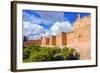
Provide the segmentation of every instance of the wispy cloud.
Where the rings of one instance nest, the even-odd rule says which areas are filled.
[[[41,24],[42,23],[42,19],[38,14],[33,11],[29,10],[23,10],[23,21],[30,22],[36,24]]]
[[[63,21],[64,19],[64,13],[62,12],[55,12],[45,11],[41,11],[27,10],[23,10],[23,21],[28,21],[32,23],[38,24],[42,24],[46,26],[46,25],[49,26],[47,25],[52,25],[54,22],[59,21]]]
[[[63,21],[64,19],[64,12],[60,12],[48,11],[34,11],[38,14],[39,14],[42,19],[43,19],[43,23],[44,25],[48,25],[52,24],[57,21]]]

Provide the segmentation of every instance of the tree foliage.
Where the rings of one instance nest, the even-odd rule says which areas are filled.
[[[30,47],[23,48],[23,62],[37,62],[48,61],[52,61],[67,60],[78,60],[80,56],[78,52],[75,52],[77,51],[73,48],[63,47],[65,48],[53,47],[44,47],[36,46],[32,45],[34,46],[28,46]]]

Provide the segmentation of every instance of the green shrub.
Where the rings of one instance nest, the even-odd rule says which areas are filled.
[[[27,47],[31,52],[32,50],[35,51],[40,51],[38,50],[42,47],[39,46],[36,46],[32,45],[32,46]]]
[[[41,47],[40,46],[39,51],[35,50],[31,50],[30,60],[31,62],[38,61],[36,62],[41,61],[52,61],[53,60],[53,56],[61,51],[60,50],[59,48],[55,48],[54,46],[54,48],[48,47]]]
[[[61,54],[61,53],[54,55],[53,58],[54,61],[60,60],[64,60],[64,58]]]
[[[53,53],[53,55],[55,55],[59,53],[60,53],[61,48],[57,47],[53,47],[52,49]]]
[[[75,49],[66,47],[65,46],[62,50],[61,48],[61,53],[63,56],[65,60],[69,60],[69,59],[73,54],[75,51]]]
[[[28,59],[23,59],[24,64],[26,62],[30,62],[30,60]]]
[[[53,55],[53,49],[49,47],[42,47],[39,53],[41,53],[45,55],[47,59],[47,61],[51,61],[53,57],[54,53]]]
[[[30,61],[33,62],[40,62],[48,60],[47,59],[45,54],[38,53],[30,56]]]
[[[40,47],[41,46],[35,46],[34,45],[24,48],[23,49],[23,58],[24,62],[30,61],[29,60],[30,55],[31,57],[31,53],[38,52]]]
[[[28,47],[23,49],[23,61],[26,62],[36,62],[49,61],[63,60],[75,60],[79,59],[79,55],[80,57],[79,52],[78,54],[74,48],[70,48],[66,47],[62,48],[62,49],[58,47],[44,47],[36,46],[32,45],[34,46],[30,46]]]
[[[80,54],[78,52],[74,52],[74,54],[71,54],[68,60],[79,60],[80,58]]]
[[[23,59],[28,59],[30,54],[30,51],[26,48],[24,48],[23,51]]]

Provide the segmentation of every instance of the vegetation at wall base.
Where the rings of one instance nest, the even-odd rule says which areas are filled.
[[[52,61],[59,61],[63,60],[61,61],[66,60],[79,60],[80,58],[80,56],[78,52],[73,48],[65,47],[61,48],[57,47],[47,47],[35,46],[34,45],[27,47],[23,48],[23,62],[37,62]]]

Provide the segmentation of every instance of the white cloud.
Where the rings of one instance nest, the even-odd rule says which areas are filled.
[[[51,29],[52,35],[57,35],[61,33],[62,32],[70,32],[72,28],[71,23],[68,21],[65,21],[61,22],[56,22],[52,25]]]
[[[56,22],[52,25],[50,29],[44,29],[43,26],[38,25],[40,24],[35,24],[28,22],[23,22],[23,34],[24,36],[28,36],[30,40],[31,39],[36,39],[34,40],[41,38],[41,36],[44,36],[49,37],[53,35],[57,35],[61,33],[62,32],[70,32],[72,28],[71,23],[70,25],[69,21],[64,21],[62,22]]]
[[[33,24],[29,22],[23,22],[23,34],[24,36],[28,36],[30,38],[40,37],[42,33],[43,34],[45,32],[43,28],[44,27],[37,24]]]

